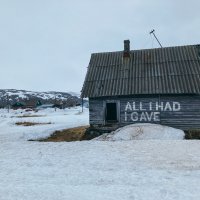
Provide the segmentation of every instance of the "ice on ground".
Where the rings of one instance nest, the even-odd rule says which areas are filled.
[[[154,139],[163,140],[181,140],[183,139],[185,134],[184,133],[182,130],[177,129],[166,126],[156,124],[144,123],[142,124],[134,124],[130,125],[120,128],[113,132],[104,134],[93,140],[113,141],[117,141],[126,140],[126,141],[131,140],[150,140]]]

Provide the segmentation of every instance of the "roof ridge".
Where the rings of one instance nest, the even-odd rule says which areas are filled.
[[[153,48],[137,49],[130,50],[130,52],[143,51],[158,50],[164,49],[175,48],[191,47],[193,47],[200,46],[200,44],[195,44],[191,45],[184,45],[170,46],[164,47],[160,48],[162,47]],[[119,50],[121,51],[115,51],[101,52],[97,52],[90,54],[93,55],[106,54],[119,53],[123,53],[123,50]]]

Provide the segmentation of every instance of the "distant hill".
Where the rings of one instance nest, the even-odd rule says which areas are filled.
[[[17,103],[18,102],[26,104],[24,105],[34,106],[37,102],[41,102],[43,104],[61,104],[65,106],[63,107],[69,107],[81,104],[81,100],[78,96],[78,94],[74,93],[58,92],[54,91],[46,92],[36,92],[23,90],[9,89],[0,89],[0,107],[4,107],[9,104],[11,106]]]

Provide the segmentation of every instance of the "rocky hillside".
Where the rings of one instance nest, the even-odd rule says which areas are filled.
[[[36,92],[23,90],[9,89],[1,89],[0,92],[0,107],[6,107],[4,106],[9,105],[11,106],[17,103],[18,102],[22,103],[26,105],[34,106],[38,101],[42,103],[43,104],[51,104],[64,105],[64,107],[68,107],[80,104],[81,103],[81,99],[77,95],[64,92],[54,92],[56,91],[48,92]]]

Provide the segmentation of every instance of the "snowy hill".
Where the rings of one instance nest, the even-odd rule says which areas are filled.
[[[17,102],[22,102],[29,103],[34,102],[39,100],[43,103],[60,103],[60,102],[71,105],[75,105],[80,104],[81,101],[78,95],[73,95],[76,93],[57,92],[53,91],[49,92],[36,92],[23,90],[9,89],[1,89],[0,92],[0,107],[4,107],[5,106],[9,103],[11,105],[12,105]]]

